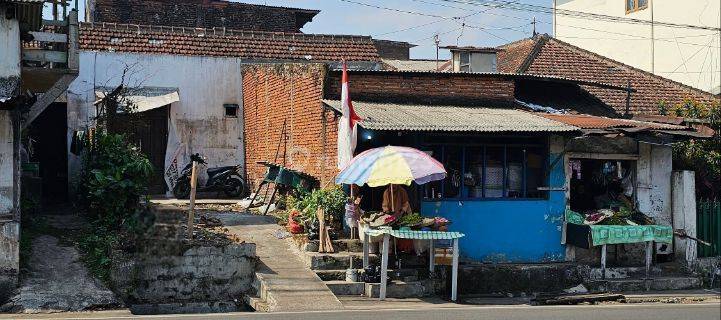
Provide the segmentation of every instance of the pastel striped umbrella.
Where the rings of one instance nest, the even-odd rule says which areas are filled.
[[[355,156],[339,174],[336,179],[336,184],[351,184],[362,185],[366,184],[371,187],[376,187],[391,184],[409,185],[413,182],[421,185],[432,181],[441,180],[446,177],[446,171],[443,165],[429,155],[419,150],[410,147],[386,146],[365,151]]]

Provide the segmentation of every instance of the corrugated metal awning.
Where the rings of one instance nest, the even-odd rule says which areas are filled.
[[[162,107],[169,104],[180,101],[178,92],[178,88],[166,87],[139,87],[135,88],[128,88],[123,98],[126,102],[134,104],[137,108],[136,112],[142,112]],[[116,88],[110,87],[96,87],[96,96],[99,100],[105,98],[106,94],[111,92]]]
[[[353,101],[353,105],[356,111],[364,120],[360,122],[361,126],[367,129],[378,130],[433,131],[498,132],[562,132],[579,131],[580,128],[549,119],[521,110],[483,106],[459,106],[385,103]],[[325,104],[339,111],[341,110],[341,102],[337,100],[322,100]]]

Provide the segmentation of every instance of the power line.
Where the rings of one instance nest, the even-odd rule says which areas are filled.
[[[597,20],[601,20],[617,22],[622,22],[632,24],[653,24],[659,26],[717,31],[721,30],[720,28],[705,26],[654,21],[652,22],[647,20],[624,17],[620,17],[602,14],[598,14],[572,10],[555,8],[537,5],[523,3],[515,1],[493,0],[438,0],[445,2],[470,5],[509,9],[519,11],[526,11],[550,14],[555,14],[573,17]]]

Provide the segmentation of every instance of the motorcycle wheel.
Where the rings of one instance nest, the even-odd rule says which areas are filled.
[[[179,199],[185,199],[189,198],[191,187],[189,181],[185,180],[180,180],[182,181],[178,181],[173,191],[174,196]]]
[[[227,180],[224,186],[224,192],[226,196],[233,198],[241,196],[244,190],[244,183],[240,178],[236,177],[231,177],[227,179]]]

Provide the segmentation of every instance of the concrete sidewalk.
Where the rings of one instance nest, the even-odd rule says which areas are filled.
[[[291,249],[286,240],[277,238],[273,233],[283,228],[276,224],[275,218],[266,216],[252,216],[234,213],[227,214],[208,214],[220,219],[230,231],[245,241],[256,243],[256,254],[259,260],[256,275],[259,282],[258,294],[261,298],[265,298],[269,311],[302,311],[339,310],[343,308],[342,304],[315,273],[309,269],[305,265]]]

